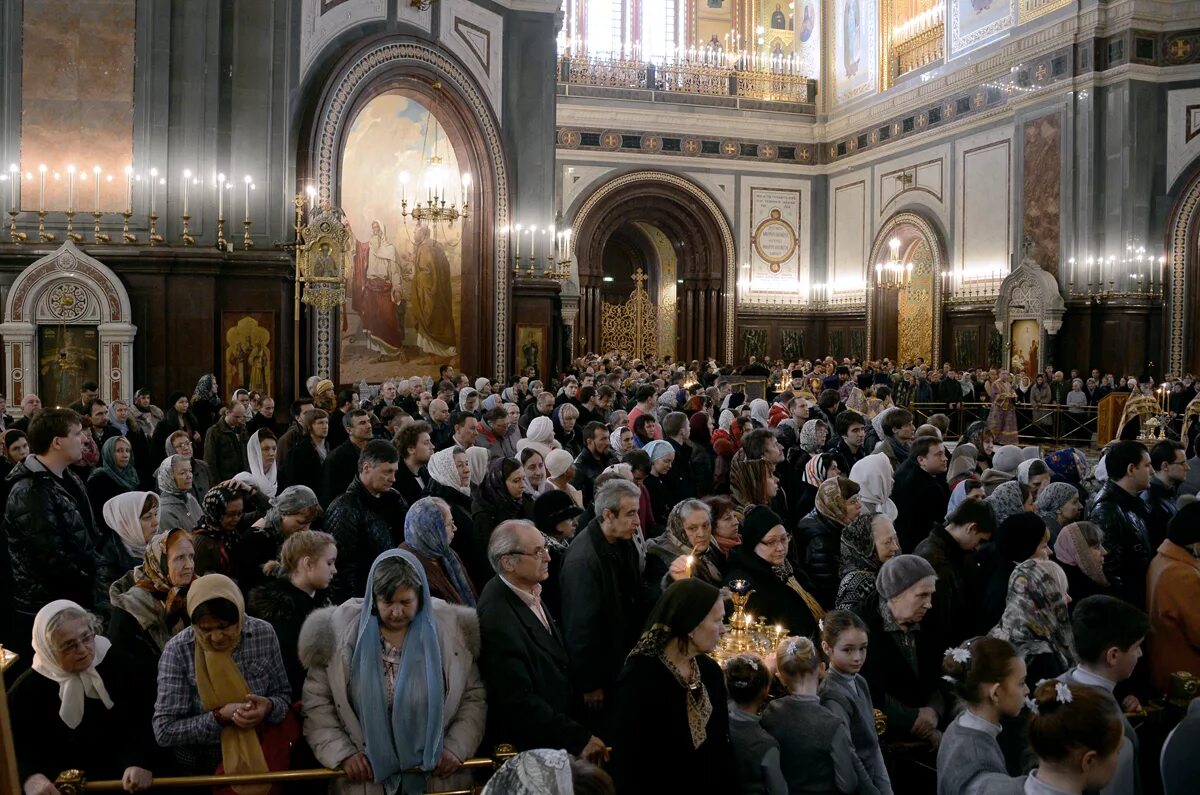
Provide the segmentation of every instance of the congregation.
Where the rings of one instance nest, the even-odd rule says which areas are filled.
[[[1200,676],[1200,468],[1195,444],[1200,385],[1190,376],[1168,379],[1172,434],[1152,443],[1121,437],[1099,451],[1019,445],[1017,411],[1082,410],[1115,390],[1148,395],[1162,386],[1139,376],[1072,370],[1027,376],[914,362],[673,363],[586,355],[553,380],[470,378],[445,364],[438,378],[395,378],[366,394],[314,377],[285,415],[273,397],[240,389],[225,398],[213,374],[157,407],[149,391],[106,404],[88,382],[74,407],[47,408],[27,393],[16,421],[1,406],[0,639],[28,664],[8,690],[23,795],[57,795],[56,776],[68,767],[139,792],[163,776],[328,768],[345,774],[327,785],[337,793],[439,792],[483,783],[462,762],[506,742],[521,753],[494,775],[483,792],[524,793],[553,767],[581,793],[1183,793],[1195,785],[1200,716],[1194,677]],[[771,648],[717,659],[734,591],[778,634]],[[953,433],[954,420],[968,403],[987,403],[987,417]],[[325,792],[323,780],[283,791]]]

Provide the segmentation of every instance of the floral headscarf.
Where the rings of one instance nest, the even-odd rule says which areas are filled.
[[[1065,599],[1067,579],[1065,573],[1057,563],[1048,560],[1032,559],[1018,564],[1009,578],[1007,602],[1000,623],[988,634],[1011,642],[1026,661],[1033,655],[1051,653],[1055,656],[1059,668],[1064,671],[1074,664],[1071,627]]]
[[[1046,455],[1043,459],[1054,474],[1071,483],[1078,485],[1087,477],[1088,471],[1087,460],[1080,451],[1075,448],[1068,448]]]
[[[817,440],[817,432],[818,426],[823,421],[816,419],[810,419],[805,422],[800,431],[799,436],[799,445],[802,450],[812,455],[816,455],[820,453],[820,446]]]
[[[1103,587],[1108,587],[1110,584],[1100,563],[1089,551],[1094,547],[1084,538],[1083,527],[1086,523],[1074,522],[1062,528],[1059,533],[1054,545],[1055,556],[1062,564],[1077,566],[1090,580]],[[1097,535],[1101,534],[1097,527]]]
[[[1021,489],[1020,484],[1015,481],[1008,481],[999,485],[986,500],[992,507],[994,512],[997,526],[1003,523],[1008,517],[1024,511],[1024,500]]]
[[[178,464],[184,462],[190,462],[191,459],[179,454],[174,454],[165,459],[163,463],[156,472],[156,481],[159,493],[163,495],[182,496],[191,492],[179,488],[175,480],[174,467]]]
[[[840,568],[841,581],[839,587],[835,606],[839,609],[863,604],[875,589],[877,573],[884,563],[878,559],[874,538],[873,524],[876,514],[865,512],[842,529],[840,548],[841,563]]]
[[[164,602],[169,624],[173,623],[169,618],[184,609],[184,587],[177,587],[172,584],[169,577],[169,562],[171,549],[182,540],[192,541],[193,537],[190,532],[181,528],[155,534],[147,545],[143,555],[143,564],[133,571],[136,586],[151,593]]]
[[[842,495],[838,478],[834,477],[826,480],[819,485],[815,501],[815,509],[822,515],[841,525],[846,525],[847,501]]]
[[[1073,484],[1062,482],[1053,482],[1048,484],[1040,491],[1036,500],[1037,513],[1052,526],[1058,526],[1057,513],[1073,497],[1078,497],[1078,490]]]
[[[240,499],[245,499],[242,490],[228,486],[218,485],[210,489],[205,495],[202,506],[204,514],[196,534],[205,536],[217,543],[221,569],[228,571],[239,540],[237,532],[226,532],[221,525],[228,503]]]
[[[216,380],[214,375],[210,374],[206,374],[201,376],[196,385],[193,396],[192,402],[204,401],[208,403],[214,407],[219,409],[222,404],[221,398],[215,391]]]

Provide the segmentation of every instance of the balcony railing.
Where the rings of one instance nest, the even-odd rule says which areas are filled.
[[[1071,407],[1056,405],[1043,405],[1035,408],[1027,404],[1016,404],[1016,410],[1019,442],[1029,444],[1052,444],[1068,446],[1091,446],[1097,432],[1098,406]],[[962,408],[948,409],[942,403],[915,403],[911,407],[917,425],[928,421],[928,417],[937,414],[945,414],[951,419],[949,437],[960,437],[973,422],[987,420],[992,406],[987,403],[963,403]]]
[[[657,63],[616,57],[610,58],[564,54],[560,59],[558,80],[563,84],[607,88],[619,88],[704,97],[725,97],[804,105],[812,104],[815,93],[815,81],[805,76],[767,68],[740,68],[738,63],[728,65],[682,60]]]

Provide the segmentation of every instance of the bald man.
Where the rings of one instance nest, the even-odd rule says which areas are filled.
[[[439,450],[449,446],[453,436],[453,428],[450,423],[450,410],[446,401],[440,398],[431,400],[429,407],[429,415],[432,429],[431,438],[435,449]]]

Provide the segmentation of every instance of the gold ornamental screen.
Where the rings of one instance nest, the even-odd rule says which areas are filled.
[[[646,276],[640,268],[634,274],[635,287],[628,301],[621,304],[602,303],[601,324],[601,349],[605,351],[618,351],[632,358],[655,357],[658,350],[658,319],[655,305],[651,302],[645,287]]]

